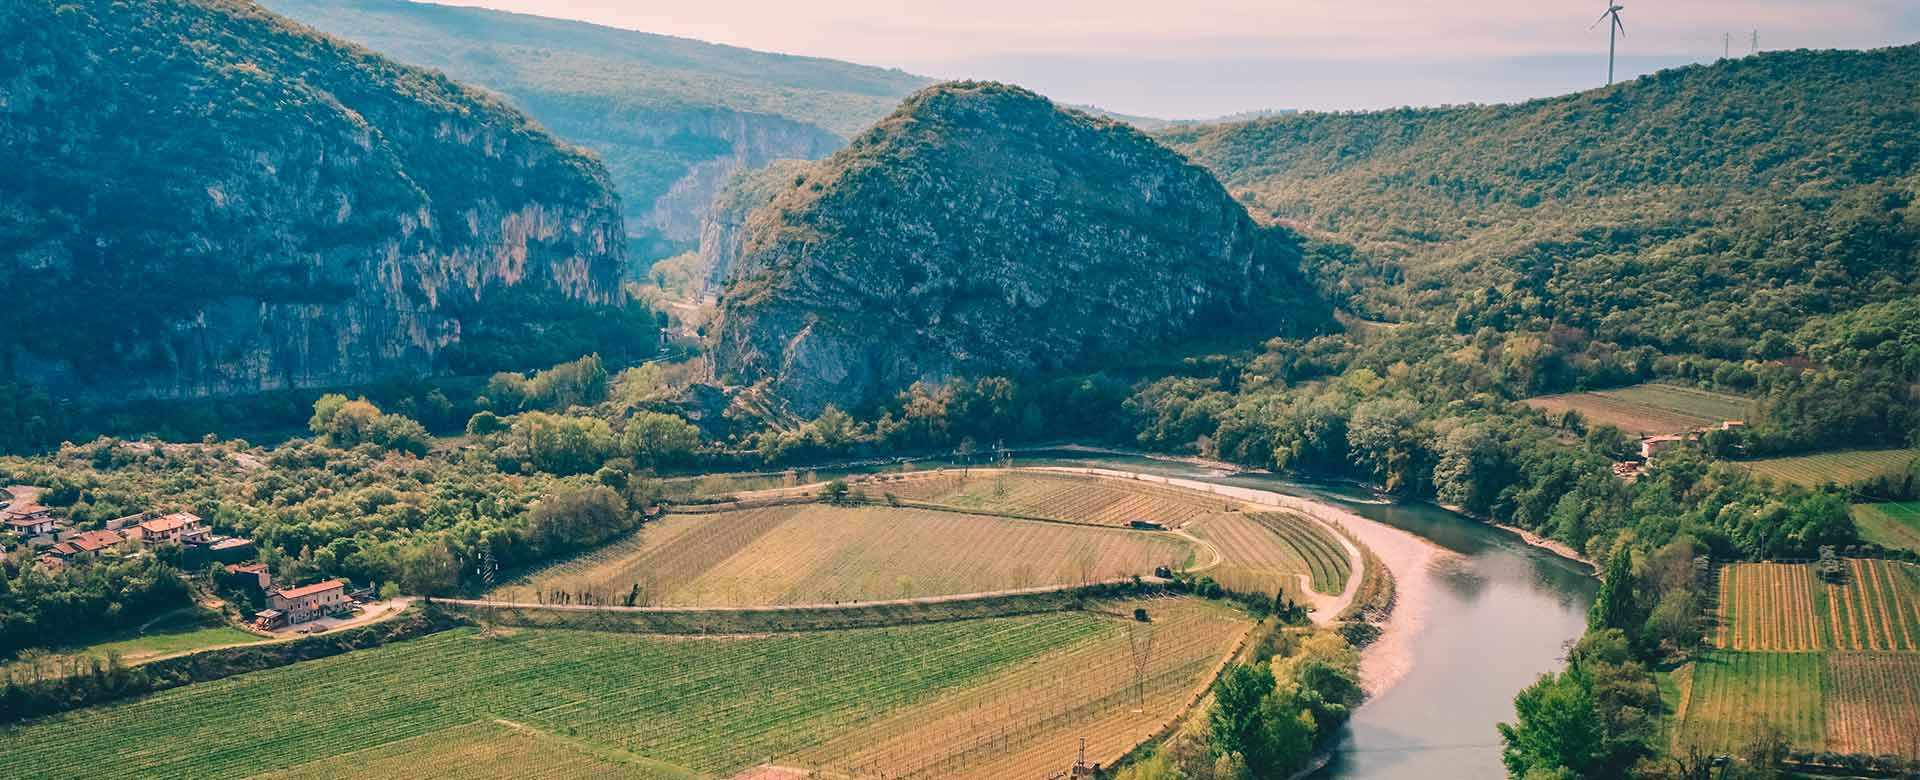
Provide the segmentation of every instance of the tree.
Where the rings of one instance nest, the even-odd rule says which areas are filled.
[[[1626,550],[1619,550],[1608,560],[1600,590],[1590,611],[1589,624],[1591,630],[1618,629],[1625,633],[1630,639],[1637,636],[1641,627],[1641,620],[1638,616],[1638,604],[1635,598],[1635,579],[1632,571],[1631,554]]]
[[[1595,716],[1592,697],[1575,666],[1560,674],[1547,673],[1515,697],[1516,722],[1498,725],[1504,745],[1502,758],[1511,778],[1554,777],[1558,772],[1573,778],[1599,778],[1589,772],[1599,763],[1602,752],[1600,725]]]
[[[630,418],[621,438],[621,449],[644,465],[659,465],[680,462],[690,458],[699,446],[699,429],[675,415],[643,411]]]

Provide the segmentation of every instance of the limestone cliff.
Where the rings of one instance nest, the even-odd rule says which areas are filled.
[[[780,193],[804,176],[810,165],[802,160],[779,160],[759,169],[740,172],[712,199],[700,224],[697,270],[701,282],[696,296],[703,300],[718,294],[745,245],[748,219],[754,211],[768,204]]]
[[[832,403],[851,407],[886,397],[918,380],[1084,368],[1137,356],[1139,351],[1235,318],[1279,297],[1307,300],[1298,283],[1299,254],[1289,232],[1259,227],[1210,175],[1130,127],[1059,108],[1036,94],[1003,85],[959,82],[923,90],[845,149],[812,167],[751,216],[740,256],[732,265],[712,339],[715,364],[724,379],[765,384],[804,414]],[[1309,305],[1294,310],[1303,325],[1314,316]]]
[[[10,183],[0,190],[0,284],[10,303],[0,315],[0,381],[10,377],[61,395],[111,399],[192,397],[353,383],[391,374],[483,369],[568,349],[569,330],[618,310],[623,249],[619,204],[598,162],[555,141],[519,113],[436,74],[401,66],[263,11],[246,0],[125,0],[113,3],[16,0],[0,11],[0,139]]]

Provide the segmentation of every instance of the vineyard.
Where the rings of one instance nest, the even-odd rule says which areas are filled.
[[[892,494],[901,499],[975,510],[1122,527],[1137,519],[1173,527],[1208,514],[1233,508],[1233,502],[1187,490],[1149,483],[1064,474],[1021,472],[986,472],[969,476],[949,471],[935,474],[875,480],[861,485],[870,495]]]
[[[1589,426],[1611,425],[1630,435],[1672,434],[1717,425],[1723,421],[1747,419],[1753,402],[1743,397],[1698,389],[1664,384],[1644,384],[1621,389],[1546,396],[1526,400],[1527,404],[1551,414],[1558,414],[1570,410],[1579,412]]]
[[[1826,735],[1823,702],[1825,662],[1821,653],[1755,653],[1712,651],[1693,661],[1689,683],[1682,692],[1685,719],[1676,727],[1676,745],[1695,745],[1709,751],[1738,752],[1771,728],[1778,728],[1794,746],[1816,751],[1825,749]]]
[[[843,734],[893,735],[928,752],[905,760],[924,773],[976,764],[979,743],[989,738],[1029,745],[1051,744],[1104,723],[1152,725],[1169,716],[1174,691],[1196,689],[1249,623],[1212,604],[1165,599],[1112,604],[1121,615],[1140,605],[1156,618],[1144,629],[1117,615],[1083,612],[757,638],[667,639],[578,631],[523,629],[492,637],[464,629],[301,664],[181,688],[112,706],[77,711],[0,733],[9,780],[235,779],[279,771],[287,778],[368,776],[368,767],[389,766],[398,778],[515,777],[676,777],[726,774],[776,757],[811,756],[825,763],[864,761],[823,744]],[[898,734],[943,733],[959,723],[973,730],[938,744]],[[508,727],[518,736],[504,741],[488,723]],[[1142,641],[1151,645],[1135,675]],[[499,769],[459,769],[498,761]]]
[[[881,600],[1073,584],[1150,574],[1158,566],[1183,566],[1193,555],[1191,543],[1176,536],[895,507],[798,504],[702,514],[671,515],[630,537],[537,572],[495,590],[494,596],[519,601],[552,600],[554,593],[591,593],[602,603],[620,603],[638,587],[636,605],[779,605]]]
[[[1719,612],[1713,643],[1722,650],[1707,654],[1671,677],[1682,690],[1676,710],[1676,741],[1692,741],[1710,750],[1737,750],[1776,725],[1800,749],[1920,758],[1920,622],[1920,566],[1878,559],[1845,559],[1845,580],[1832,583],[1820,580],[1811,564],[1752,563],[1727,565],[1720,571]]]
[[[1920,502],[1897,502],[1893,503],[1859,504],[1852,506],[1852,517],[1863,539],[1890,548],[1920,551]]]
[[[1215,513],[1191,525],[1192,534],[1211,542],[1222,552],[1224,563],[1207,573],[1226,588],[1242,592],[1261,593],[1285,592],[1299,602],[1300,577],[1306,574],[1316,592],[1337,596],[1344,588],[1351,567],[1344,546],[1317,522],[1293,514],[1274,512],[1270,513]]]
[[[1888,476],[1903,475],[1920,453],[1917,449],[1893,449],[1889,450],[1852,450],[1828,452],[1811,455],[1743,461],[1739,462],[1757,475],[1768,477],[1778,482],[1814,488],[1829,482],[1844,486]]]
[[[1895,561],[1849,558],[1845,582],[1834,584],[1819,581],[1810,565],[1763,563],[1729,565],[1721,569],[1719,599],[1720,608],[1715,645],[1724,649],[1751,651],[1857,650],[1920,651],[1920,567]]]
[[[1165,600],[1148,604],[1151,622],[1115,621],[1099,636],[1030,660],[994,678],[839,734],[818,746],[778,760],[781,764],[816,768],[828,776],[997,780],[1060,762],[1062,756],[1072,756],[1081,737],[1086,737],[1089,760],[1108,764],[1179,716],[1211,677],[1250,625],[1242,616],[1212,604],[1183,600]]]

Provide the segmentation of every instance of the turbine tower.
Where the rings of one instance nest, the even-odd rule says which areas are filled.
[[[1608,75],[1607,82],[1608,86],[1614,81],[1615,55],[1617,37],[1625,37],[1624,27],[1620,20],[1620,12],[1624,7],[1616,3],[1610,3],[1608,9],[1589,27],[1589,31],[1601,23],[1610,21]]]

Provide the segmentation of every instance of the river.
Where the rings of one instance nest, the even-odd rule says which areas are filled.
[[[1198,465],[1135,457],[1049,452],[1022,459],[1019,465],[1086,465],[1129,470],[1272,491],[1323,501],[1416,536],[1435,548],[1421,566],[1393,570],[1402,593],[1421,593],[1403,631],[1408,660],[1391,684],[1359,708],[1343,732],[1328,766],[1313,777],[1320,780],[1490,780],[1504,777],[1496,724],[1513,718],[1512,697],[1541,674],[1562,667],[1566,647],[1580,635],[1598,584],[1587,567],[1529,545],[1512,534],[1430,504],[1385,501],[1354,487],[1306,484],[1271,475],[1229,474]]]

